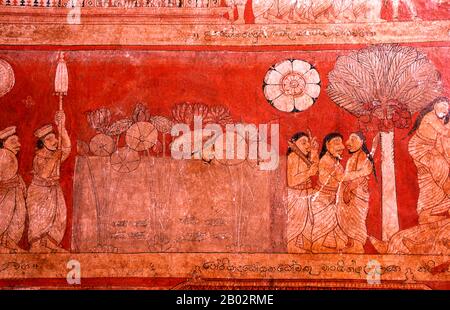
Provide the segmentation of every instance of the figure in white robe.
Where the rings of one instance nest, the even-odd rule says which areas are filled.
[[[450,123],[445,124],[449,116],[449,98],[441,97],[433,101],[420,112],[409,135],[412,135],[408,147],[409,152],[417,168],[419,192],[417,207],[417,212],[419,216],[418,225],[398,232],[391,237],[389,241],[381,241],[373,237],[369,237],[372,243],[379,253],[400,254],[427,254],[450,255],[450,178],[449,174],[450,156]]]
[[[61,127],[61,145],[59,142],[53,130],[53,125],[47,125],[35,131],[35,135],[38,139],[36,154],[33,163],[33,180],[28,190],[27,199],[27,204],[29,215],[29,226],[28,237],[32,252],[66,252],[61,247],[61,242],[65,233],[66,227],[66,206],[64,197],[60,182],[60,169],[61,165],[68,157],[70,153],[71,147],[70,139],[65,128],[65,116],[63,111],[58,111],[55,118],[56,123]]]
[[[449,164],[441,143],[443,137],[450,137],[450,128],[444,125],[444,121],[448,114],[449,102],[447,98],[439,98],[421,111],[416,121],[413,129],[410,133],[412,136],[409,142],[408,149],[410,154],[413,159],[417,169],[419,188],[419,197],[417,205],[417,212],[419,216],[419,224],[428,223],[443,219],[450,209],[450,191]]]
[[[365,164],[362,168],[355,171],[345,171],[340,162],[345,147],[342,141],[342,136],[338,133],[330,133],[324,138],[319,165],[319,180],[316,193],[313,197],[311,202],[313,218],[312,241],[312,251],[315,253],[340,252],[347,247],[349,237],[343,229],[338,216],[338,206],[340,198],[337,194],[341,192],[341,186],[343,182],[349,182],[365,176],[372,172],[372,167]]]
[[[342,191],[338,204],[337,213],[338,222],[343,231],[349,239],[348,245],[343,251],[346,253],[364,253],[364,246],[367,240],[367,228],[366,223],[369,207],[369,191],[370,169],[373,168],[373,158],[367,147],[364,135],[359,132],[357,133],[352,133],[346,143],[349,152],[352,154],[346,165],[346,173],[354,172],[365,168],[367,174],[343,183],[341,187]]]
[[[287,214],[288,218],[287,223],[287,231],[288,253],[302,253],[309,252],[311,247],[312,221],[313,219],[311,211],[311,199],[314,193],[313,185],[311,177],[317,174],[318,168],[318,145],[314,138],[311,139],[307,134],[300,132],[293,136],[289,142],[288,160],[287,165],[288,201]]]
[[[18,166],[17,155],[21,147],[18,136],[16,134],[16,127],[12,126],[0,131],[0,253],[15,253],[24,251],[18,245],[22,237],[25,225],[26,211],[25,202],[26,186],[22,178],[18,173]]]

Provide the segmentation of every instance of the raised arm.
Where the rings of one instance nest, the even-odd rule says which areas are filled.
[[[61,129],[61,132],[58,133],[61,135],[61,149],[62,153],[61,157],[61,161],[65,161],[69,156],[71,151],[71,141],[65,126],[65,120],[66,120],[64,111],[57,111],[56,115],[55,116],[55,121],[58,126],[58,129]]]
[[[287,181],[289,187],[294,187],[304,183],[309,180],[311,176],[316,175],[318,168],[317,164],[313,164],[310,168],[305,165],[301,165],[301,160],[298,156],[292,153],[288,156],[287,171]],[[300,169],[298,169],[300,163]]]
[[[319,158],[319,147],[320,147],[316,137],[313,137],[311,140],[311,154],[310,159],[313,163],[318,164],[320,159]]]

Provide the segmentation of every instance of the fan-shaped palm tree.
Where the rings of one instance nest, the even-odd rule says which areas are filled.
[[[414,48],[388,44],[371,46],[338,58],[334,68],[329,75],[328,95],[338,105],[359,118],[360,125],[364,128],[370,128],[380,132],[381,138],[382,202],[383,240],[388,240],[399,228],[398,223],[394,159],[394,128],[407,128],[411,122],[411,115],[418,111],[441,94],[442,88],[440,75],[427,56]]]

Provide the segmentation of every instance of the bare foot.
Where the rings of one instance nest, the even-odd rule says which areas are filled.
[[[402,241],[403,243],[410,252],[412,254],[425,254],[430,253],[431,250],[434,244],[431,242],[427,243],[423,242],[422,243],[412,239],[408,238],[404,238]]]
[[[387,253],[388,247],[388,242],[385,242],[377,239],[373,237],[369,236],[369,239],[373,246],[374,246],[378,253],[383,254]]]
[[[27,251],[18,247],[13,247],[15,248],[10,248],[8,249],[10,254],[16,254],[27,253]]]
[[[18,245],[13,241],[12,240],[8,240],[6,244],[5,244],[2,246],[9,250],[12,254],[23,253],[27,252],[28,251],[24,250]]]
[[[310,251],[304,249],[294,245],[288,245],[288,253],[291,254],[303,254],[310,253]]]
[[[431,215],[431,212],[425,211],[424,211],[419,214],[419,218],[418,219],[419,225],[428,224],[438,222],[446,219],[448,217],[445,215]]]
[[[55,244],[52,242],[47,242],[46,247],[53,253],[68,253],[68,251],[64,249],[60,246]]]
[[[42,245],[41,244],[40,242],[36,242],[31,245],[29,252],[34,253],[47,253],[51,252],[50,249]]]
[[[349,247],[343,249],[343,253],[354,254],[364,254],[365,251],[364,250],[363,244],[357,241],[353,241],[353,244]]]
[[[236,24],[245,24],[245,19],[243,17],[239,17],[237,20],[233,21],[232,22]]]
[[[338,253],[339,251],[335,248],[328,248],[321,245],[314,245],[314,243],[311,249],[311,251],[313,254],[324,253]]]

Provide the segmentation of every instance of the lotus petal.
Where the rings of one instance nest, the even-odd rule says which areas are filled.
[[[306,93],[305,95],[295,98],[295,108],[300,111],[302,111],[306,110],[314,104],[314,100],[309,96]]]
[[[298,73],[303,74],[307,72],[311,69],[311,65],[308,63],[304,61],[300,60],[294,60],[292,66],[294,71]]]
[[[266,84],[279,84],[281,83],[282,75],[281,73],[275,70],[271,69],[267,72],[264,81]]]
[[[279,97],[283,93],[279,85],[266,85],[264,88],[264,93],[267,100],[273,100]]]
[[[287,60],[280,63],[275,66],[275,70],[282,74],[283,75],[285,75],[292,72],[293,71],[293,67],[291,61]]]
[[[307,84],[305,88],[305,92],[311,97],[313,98],[317,98],[319,96],[321,89],[319,85],[315,84]]]
[[[306,83],[317,84],[321,81],[320,78],[319,74],[316,69],[312,69],[305,73],[304,76]]]
[[[294,100],[292,96],[282,95],[276,99],[272,101],[272,105],[276,108],[281,111],[288,112],[292,112],[294,109]]]

